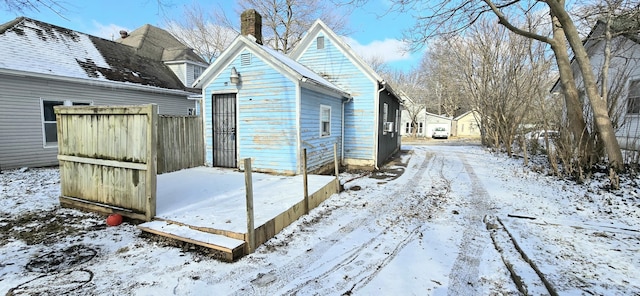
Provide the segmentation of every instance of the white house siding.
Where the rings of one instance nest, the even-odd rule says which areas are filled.
[[[339,158],[341,152],[342,126],[342,106],[341,99],[337,97],[332,97],[315,91],[302,88],[301,93],[301,108],[300,113],[302,148],[307,148],[307,167],[309,171],[313,171],[333,162],[334,156],[333,145],[337,144]],[[331,136],[320,137],[320,105],[330,106],[331,110]]]
[[[180,81],[186,86],[190,86],[190,84],[187,84],[187,75],[188,71],[187,70],[187,65],[184,63],[165,63],[173,72]]]
[[[203,112],[205,116],[205,128],[206,156],[207,163],[213,163],[213,136],[211,112],[212,101],[212,93],[237,93],[237,156],[239,163],[245,158],[253,159],[252,168],[258,171],[292,174],[297,173],[298,145],[297,118],[296,83],[282,74],[260,59],[258,55],[245,48],[237,54],[229,64],[205,88],[205,103]],[[241,82],[237,87],[229,82],[231,67],[235,67],[240,75]],[[243,53],[251,54],[251,64],[242,66],[241,57]]]
[[[306,49],[300,56],[297,61],[323,76],[352,95],[353,100],[345,105],[344,163],[350,165],[373,166],[376,155],[376,141],[375,137],[377,114],[376,96],[377,82],[368,78],[364,71],[355,65],[336,45],[331,38],[320,31]],[[324,49],[317,49],[317,36],[324,36]]]
[[[95,105],[133,105],[151,103],[157,103],[161,114],[187,114],[189,108],[194,108],[194,102],[186,99],[186,95],[182,96],[123,89],[116,87],[105,87],[81,84],[38,78],[0,74],[0,168],[5,169],[24,167],[36,167],[57,165],[57,146],[44,148],[41,99],[50,100],[67,100],[91,103]]]
[[[413,136],[410,126],[411,126],[411,116],[407,110],[402,110],[401,122],[400,131],[401,136]],[[417,121],[416,132],[415,136],[419,137],[430,136],[431,134],[427,132],[426,128],[426,124],[425,111],[421,110],[416,117]],[[407,126],[410,128],[407,130]],[[420,124],[422,126],[420,129]]]
[[[452,131],[453,136],[462,137],[481,137],[479,122],[475,119],[480,117],[480,114],[474,111],[472,112],[468,112],[458,117],[454,120],[455,128],[453,132]]]

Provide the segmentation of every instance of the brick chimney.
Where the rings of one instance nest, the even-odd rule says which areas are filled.
[[[242,12],[241,17],[241,34],[245,36],[251,35],[256,38],[256,43],[263,45],[262,36],[262,18],[260,14],[254,9],[249,9]]]

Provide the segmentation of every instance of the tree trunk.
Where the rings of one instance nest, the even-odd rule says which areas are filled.
[[[579,93],[575,82],[575,78],[572,70],[567,48],[565,42],[566,38],[563,30],[556,17],[552,16],[553,28],[553,40],[550,44],[555,56],[557,65],[559,70],[560,81],[564,90],[564,96],[569,129],[571,130],[575,143],[579,143],[578,148],[582,155],[587,157],[585,165],[590,165],[595,161],[595,157],[592,143],[590,141],[590,135],[587,129],[583,114],[582,104],[579,100]]]
[[[570,17],[564,7],[564,1],[547,0],[546,2],[550,8],[551,12],[557,17],[558,21],[561,25],[568,41],[574,53],[575,58],[581,71],[583,77],[586,93],[594,113],[594,121],[596,125],[598,134],[602,140],[605,147],[609,160],[609,166],[616,171],[621,171],[623,168],[623,160],[621,150],[618,142],[609,116],[606,102],[598,95],[597,82],[586,50],[583,45],[578,32]]]

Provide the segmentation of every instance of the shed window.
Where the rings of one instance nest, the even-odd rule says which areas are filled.
[[[640,80],[634,80],[629,83],[628,97],[627,102],[628,106],[627,113],[630,114],[640,114]]]
[[[42,114],[44,146],[53,146],[57,145],[57,127],[55,114],[54,110],[54,106],[65,105],[65,101],[42,100]],[[66,105],[92,105],[88,102],[76,102],[66,101]]]
[[[330,136],[331,134],[331,106],[321,105],[320,108],[320,136],[323,137]]]
[[[242,66],[246,66],[251,65],[252,59],[251,53],[245,53],[241,54],[241,64]]]
[[[317,47],[317,49],[323,49],[325,48],[324,37],[325,36],[320,36],[319,37],[318,36],[316,41]]]

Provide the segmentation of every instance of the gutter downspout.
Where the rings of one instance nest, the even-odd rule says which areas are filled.
[[[379,142],[379,123],[377,119],[376,121],[376,125],[377,129],[376,130],[375,151],[374,166],[375,170],[379,170],[379,168],[377,164],[379,148],[378,140]],[[383,80],[380,84],[381,86],[382,84],[382,88],[378,90],[377,95],[377,100],[378,104],[377,109],[378,107],[378,114],[379,112],[379,108],[380,96],[381,92],[385,90],[386,88],[386,81]]]
[[[344,136],[345,134],[345,105],[350,102],[351,102],[353,98],[354,97],[350,96],[346,99],[348,100],[343,100],[342,105],[342,119],[341,138],[341,164],[344,164],[344,157],[345,151],[344,146],[345,140]]]

